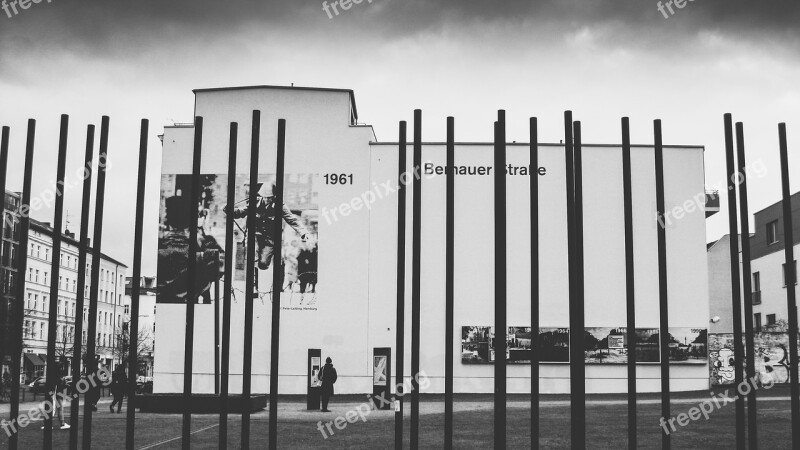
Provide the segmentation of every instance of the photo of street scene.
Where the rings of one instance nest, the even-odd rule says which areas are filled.
[[[623,364],[627,363],[628,357],[628,349],[626,332],[626,328],[588,327],[585,330],[584,344],[585,342],[585,363],[590,364]]]
[[[669,361],[673,363],[706,364],[708,360],[707,347],[707,329],[695,328],[669,328]]]

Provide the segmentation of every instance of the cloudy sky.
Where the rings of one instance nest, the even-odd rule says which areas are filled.
[[[379,140],[393,140],[398,120],[409,120],[415,107],[425,110],[425,140],[442,140],[446,115],[456,115],[458,140],[491,140],[491,124],[498,108],[508,110],[509,140],[526,141],[528,116],[539,116],[541,140],[557,143],[562,137],[562,112],[569,108],[582,123],[586,143],[619,143],[619,117],[631,116],[634,143],[652,143],[652,119],[662,118],[666,143],[706,145],[706,180],[710,186],[724,180],[722,113],[729,112],[745,124],[750,161],[761,160],[770,174],[752,182],[750,200],[753,212],[780,199],[777,122],[788,122],[794,191],[800,186],[800,8],[795,1],[693,0],[662,14],[655,0],[480,1],[476,0],[366,0],[330,19],[318,0],[255,1],[45,0],[15,12],[7,0],[8,12],[0,11],[0,124],[12,126],[8,187],[20,189],[26,119],[38,119],[33,196],[40,195],[54,180],[59,114],[71,114],[69,181],[77,185],[75,173],[82,161],[86,124],[98,123],[103,113],[112,117],[109,155],[112,165],[107,197],[104,251],[123,262],[131,261],[139,119],[151,119],[147,224],[157,222],[160,145],[156,137],[164,125],[193,119],[193,88],[265,84],[349,88],[355,91],[361,122],[373,124]],[[155,274],[156,230],[151,225],[146,235],[144,274]],[[79,229],[80,185],[67,191],[70,228]],[[726,232],[727,220],[724,211],[708,221],[708,239],[713,240]],[[35,211],[33,218],[52,222],[52,209]]]

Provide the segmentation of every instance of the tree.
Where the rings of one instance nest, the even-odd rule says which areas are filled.
[[[125,322],[120,326],[116,328],[115,333],[114,345],[111,350],[114,360],[118,363],[123,363],[128,361],[130,354],[130,342],[129,323]],[[145,328],[139,328],[137,335],[137,363],[140,364],[150,358],[152,351],[152,343],[151,334],[149,330]],[[129,368],[128,374],[133,375],[138,371],[138,366],[135,372]]]

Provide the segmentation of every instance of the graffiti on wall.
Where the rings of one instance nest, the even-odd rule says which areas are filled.
[[[763,332],[754,334],[754,360],[757,379],[760,384],[783,383],[789,383],[789,344],[788,333],[782,332]],[[732,333],[722,333],[720,334],[710,334],[708,342],[709,348],[709,371],[711,385],[723,385],[734,384],[735,372],[735,359]]]

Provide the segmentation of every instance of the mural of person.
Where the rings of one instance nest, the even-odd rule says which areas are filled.
[[[273,183],[268,186],[263,183],[258,183],[257,187],[258,191],[256,206],[256,225],[255,229],[257,262],[259,270],[267,270],[270,265],[274,251],[276,226],[275,225],[275,184]],[[302,240],[306,239],[308,233],[299,218],[283,203],[282,219],[299,234]],[[247,205],[236,208],[226,205],[222,210],[227,214],[232,214],[235,219],[246,218],[248,210]]]

